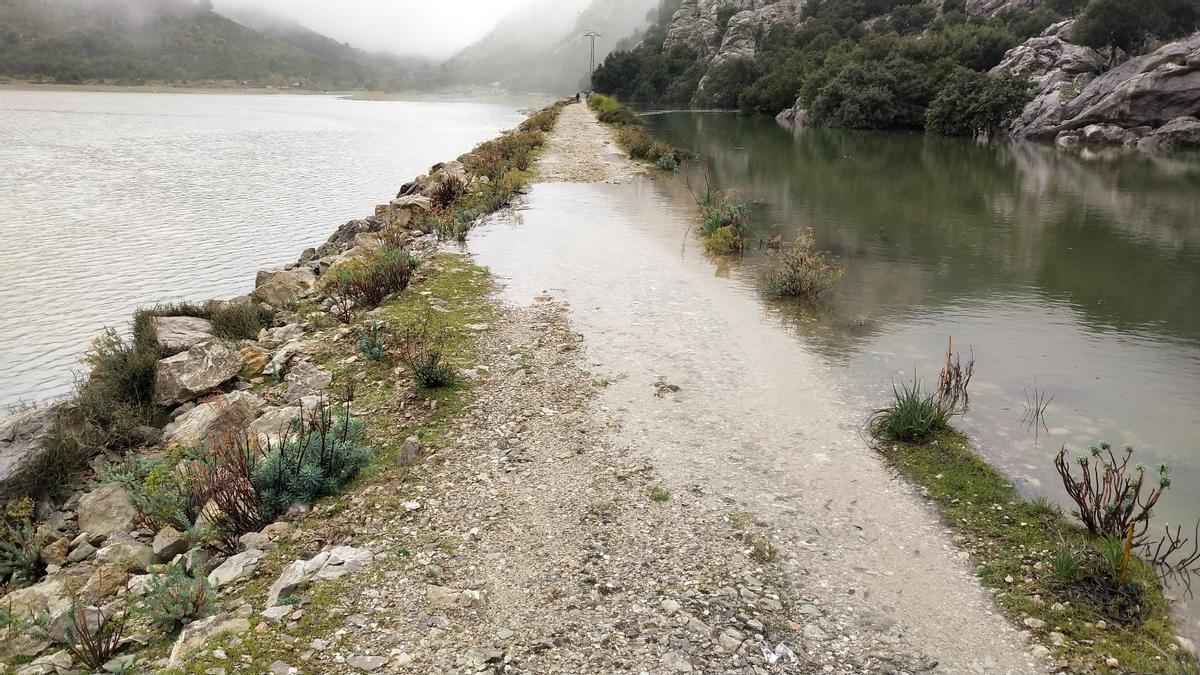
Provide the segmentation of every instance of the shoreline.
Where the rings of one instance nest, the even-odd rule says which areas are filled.
[[[208,578],[232,576],[219,595],[223,611],[195,623],[211,630],[189,648],[188,663],[175,653],[186,640],[169,635],[153,640],[136,658],[193,673],[245,656],[258,667],[315,667],[324,672],[344,672],[330,645],[351,654],[350,668],[472,668],[511,663],[533,668],[563,667],[589,673],[658,665],[671,670],[723,668],[731,661],[785,673],[804,657],[806,665],[858,669],[930,667],[930,657],[876,645],[880,653],[826,654],[829,611],[787,582],[775,534],[752,513],[733,511],[690,493],[615,445],[604,432],[620,419],[593,411],[590,403],[605,386],[582,369],[581,342],[561,301],[544,295],[532,309],[507,308],[497,299],[491,275],[461,254],[444,251],[439,239],[462,239],[491,203],[460,231],[444,220],[425,232],[426,203],[450,174],[470,176],[474,162],[488,154],[478,149],[401,188],[402,197],[376,209],[375,220],[352,221],[286,269],[260,272],[256,299],[270,298],[282,322],[246,344],[238,366],[252,360],[264,369],[182,405],[174,425],[202,424],[191,412],[208,405],[216,418],[249,395],[294,404],[291,392],[338,396],[332,382],[359,381],[353,407],[377,450],[374,461],[354,483],[296,515],[288,528],[268,526],[238,553],[217,554]],[[318,280],[369,254],[388,224],[403,220],[407,249],[423,258],[410,287],[347,323],[330,320],[331,304]],[[444,390],[415,387],[406,366],[365,358],[362,346],[366,321],[408,325],[437,314],[449,332],[445,348],[463,378]],[[545,145],[530,148],[544,180],[616,181],[633,171],[587,149],[597,138],[578,117],[558,118]],[[364,563],[323,583],[298,585],[298,598],[284,614],[262,605],[269,587],[319,548],[328,554],[335,543]],[[596,624],[609,631],[609,642],[587,648],[570,637]],[[276,383],[264,368],[290,347],[295,360]],[[406,600],[416,594],[437,622],[415,620]],[[660,575],[645,573],[644,551],[655,551]],[[501,173],[527,183],[535,178],[516,164]],[[117,591],[117,598],[131,598],[138,574]],[[569,616],[565,627],[544,606],[559,606]],[[387,622],[391,633],[368,630],[373,622]],[[668,648],[679,639],[694,641],[690,648]],[[653,614],[649,625],[630,617]],[[312,263],[321,274],[307,279]]]

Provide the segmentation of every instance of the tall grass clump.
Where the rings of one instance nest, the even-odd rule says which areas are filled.
[[[794,242],[772,253],[770,260],[764,269],[759,281],[760,291],[767,296],[786,298],[802,298],[814,302],[843,275],[843,271],[836,258],[818,249],[811,230],[799,232]]]
[[[599,121],[617,126],[639,126],[644,123],[626,106],[622,104],[614,97],[601,94],[594,94],[588,101],[589,108],[596,112]]]
[[[948,429],[951,418],[959,412],[959,408],[952,402],[941,399],[934,393],[924,394],[919,378],[910,383],[893,384],[893,398],[890,404],[873,412],[868,419],[868,428],[875,437],[897,441],[922,443],[930,440],[938,433]]]
[[[454,383],[457,378],[456,370],[445,361],[446,336],[444,332],[434,326],[430,317],[426,316],[406,328],[399,337],[397,346],[401,362],[410,370],[416,383],[423,388],[430,389],[448,386]]]
[[[746,204],[732,193],[719,190],[708,190],[701,204],[699,228],[705,239],[705,247],[708,252],[716,254],[736,254],[744,250],[745,245],[744,232],[749,220]]]
[[[238,302],[213,303],[210,318],[216,337],[233,340],[255,340],[261,330],[270,326],[274,318],[274,312],[253,301],[242,301]]]

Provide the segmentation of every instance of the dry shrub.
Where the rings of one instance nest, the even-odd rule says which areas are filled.
[[[352,301],[356,307],[377,308],[388,296],[406,289],[418,265],[418,260],[406,250],[386,247],[369,253],[365,258],[351,261],[339,266],[325,283],[324,290],[334,301],[335,305]]]
[[[817,248],[811,231],[801,231],[793,243],[771,254],[771,261],[765,268],[760,281],[760,289],[766,295],[776,297],[798,297],[814,302],[842,276],[842,270],[835,257],[828,255]]]
[[[459,176],[452,174],[443,174],[435,183],[430,194],[430,198],[435,208],[442,210],[447,208],[467,192],[467,187],[465,183]]]

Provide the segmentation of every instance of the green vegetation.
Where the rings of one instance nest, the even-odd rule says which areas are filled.
[[[368,321],[358,328],[359,339],[356,344],[356,349],[361,356],[369,361],[380,361],[387,357],[387,328],[385,323],[378,321]]]
[[[919,378],[910,383],[893,384],[893,400],[889,405],[873,412],[868,420],[868,427],[874,436],[889,440],[914,443],[926,442],[938,434],[948,430],[950,419],[961,411],[955,401],[941,397],[936,392],[923,394]]]
[[[95,339],[84,361],[91,368],[90,373],[78,388],[76,395],[76,403],[89,425],[100,432],[100,444],[109,447],[128,447],[136,442],[138,427],[160,426],[165,419],[166,410],[154,403],[154,384],[158,362],[164,355],[155,341],[150,347],[140,339],[127,340],[113,329],[108,329]]]
[[[26,498],[13,502],[0,517],[0,524],[3,528],[0,532],[0,591],[11,588],[20,588],[31,584],[40,578],[43,570],[39,557],[42,542],[36,531],[32,518],[34,504],[32,500]]]
[[[798,233],[794,242],[783,246],[772,252],[759,280],[760,291],[771,297],[793,297],[815,302],[834,283],[841,278],[843,271],[835,258],[818,249],[811,230],[805,230]]]
[[[937,505],[946,522],[960,531],[982,581],[989,588],[1006,615],[1015,623],[1027,627],[1064,660],[1068,671],[1185,672],[1195,664],[1175,645],[1167,604],[1153,568],[1135,556],[1122,564],[1121,542],[1093,536],[1064,517],[1058,508],[1043,500],[1026,502],[1004,476],[971,451],[965,438],[947,427],[925,442],[883,442],[878,450],[898,470],[923,488],[927,496]],[[1108,658],[1116,658],[1119,668],[1106,665]]]
[[[406,327],[398,341],[399,358],[412,375],[418,385],[426,389],[434,389],[448,386],[454,383],[457,376],[454,368],[443,360],[447,341],[444,332],[433,326],[431,315],[427,314]]]
[[[406,249],[381,247],[368,253],[363,257],[339,264],[322,279],[322,290],[338,303],[362,309],[371,309],[377,307],[390,295],[406,289],[419,263]]]
[[[978,134],[989,134],[995,131],[1003,121],[1010,119],[1022,109],[1030,97],[1030,81],[1008,75],[995,77],[963,68],[957,68],[934,98],[926,113],[926,129],[945,135],[974,136]]]
[[[203,573],[189,574],[179,565],[166,565],[158,572],[151,575],[137,603],[137,611],[155,626],[166,633],[170,633],[214,611],[213,591]]]
[[[287,436],[282,442],[267,448],[260,459],[251,463],[246,473],[253,487],[253,495],[261,522],[272,522],[281,515],[294,503],[311,504],[323,497],[335,494],[369,464],[374,452],[364,444],[364,424],[350,416],[348,407],[336,412],[329,406],[319,412],[312,427]]]
[[[63,630],[67,649],[73,657],[92,670],[99,670],[120,650],[124,636],[128,614],[124,611],[117,612],[115,616],[106,616],[101,609],[90,606],[75,596],[67,616],[67,620]]]
[[[720,254],[739,254],[745,247],[744,233],[748,223],[747,205],[735,195],[725,191],[708,189],[700,205],[699,229],[705,240],[705,248],[709,253]]]
[[[1153,39],[1166,41],[1187,35],[1200,27],[1200,0],[1141,0],[1135,3],[1124,0],[1089,0],[1072,31],[1072,41],[1100,50],[1108,50],[1111,65],[1115,64],[1123,53],[1127,57],[1137,54]]]
[[[964,77],[962,70],[982,75],[998,63],[1005,52],[1060,18],[1058,13],[1049,9],[1004,11],[991,18],[969,17],[951,2],[940,18],[929,4],[900,0],[869,0],[849,2],[811,1],[805,7],[807,18],[801,25],[778,24],[761,33],[756,56],[726,59],[708,72],[703,89],[697,90],[705,69],[694,53],[680,45],[664,52],[660,43],[648,40],[631,50],[612,52],[593,75],[594,88],[641,105],[665,107],[692,106],[739,109],[746,114],[775,115],[802,100],[812,122],[824,126],[870,129],[927,129],[940,133],[961,134],[994,130],[997,118],[1024,104],[1029,95],[1016,82],[1004,81],[994,87],[981,87],[978,80]],[[969,111],[967,123],[950,124],[950,115],[957,110]],[[928,109],[939,98],[939,110],[930,124]],[[862,22],[875,19],[868,30]]]
[[[653,502],[660,503],[668,501],[670,498],[670,493],[668,489],[660,485],[651,485],[647,491],[649,499]]]
[[[611,125],[617,129],[617,142],[632,159],[646,161],[663,170],[676,171],[688,154],[655,138],[645,127],[644,123],[626,106],[613,97],[597,94],[589,99],[588,106],[597,113],[597,118],[603,123]]]
[[[412,66],[391,58],[369,55],[296,25],[284,26],[280,21],[262,21],[258,30],[226,18],[189,0],[67,0],[51,3],[34,0],[11,0],[0,4],[0,75],[38,81],[49,80],[61,83],[107,82],[119,84],[170,83],[184,85],[216,82],[313,89],[399,89],[412,81]]]

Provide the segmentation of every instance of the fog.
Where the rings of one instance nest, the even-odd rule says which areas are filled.
[[[531,0],[344,0],[337,2],[326,0],[213,0],[217,12],[225,8],[252,8],[294,20],[313,30],[363,49],[444,60],[484,36],[504,17],[529,4]]]

